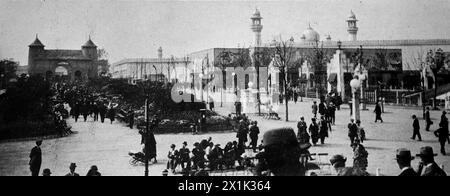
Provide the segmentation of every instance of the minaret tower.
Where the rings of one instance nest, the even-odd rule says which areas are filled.
[[[159,47],[158,50],[158,58],[161,60],[163,57],[163,51],[162,47]]]
[[[261,32],[263,28],[263,27],[261,24],[261,20],[262,18],[258,9],[256,9],[256,10],[252,17],[251,18],[252,22],[251,29],[255,34],[255,39],[254,46],[257,47],[261,46]]]
[[[357,23],[358,19],[357,21],[356,17],[352,10],[351,13],[348,19],[347,20],[348,26],[348,30],[347,30],[349,34],[349,41],[357,41],[357,34],[358,30]]]

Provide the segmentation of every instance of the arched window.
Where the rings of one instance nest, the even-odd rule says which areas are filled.
[[[63,66],[58,66],[55,70],[55,75],[60,76],[67,76],[68,74],[68,70]]]
[[[76,71],[75,74],[75,79],[80,80],[82,79],[82,72],[80,71]]]

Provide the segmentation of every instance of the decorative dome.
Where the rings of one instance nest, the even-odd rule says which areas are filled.
[[[81,47],[97,47],[93,42],[91,39],[90,35],[89,38],[89,40]]]
[[[250,18],[253,19],[262,19],[260,12],[257,8],[256,10],[252,17]]]
[[[320,40],[320,36],[318,32],[316,31],[309,25],[309,27],[303,32],[302,39],[304,38],[305,41],[310,42],[315,42]]]

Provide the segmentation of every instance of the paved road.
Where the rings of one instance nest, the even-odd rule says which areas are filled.
[[[43,163],[42,168],[50,168],[54,175],[65,175],[68,171],[68,167],[71,162],[76,162],[78,166],[77,170],[81,175],[85,175],[91,165],[97,165],[102,175],[144,175],[144,166],[130,166],[129,161],[128,150],[140,150],[140,136],[136,130],[132,130],[118,123],[111,124],[107,123],[103,124],[94,122],[90,118],[89,122],[77,122],[69,121],[76,133],[68,137],[46,140],[42,146],[43,156]],[[410,118],[412,114],[421,114],[421,110],[405,109],[392,109],[386,108],[386,112],[383,116],[385,123],[374,123],[373,107],[369,110],[362,112],[363,126],[365,127],[368,140],[364,143],[369,153],[369,172],[374,173],[378,167],[383,175],[395,175],[399,172],[394,159],[396,149],[402,147],[410,148],[416,154],[420,147],[426,145],[432,146],[438,152],[439,144],[431,132],[422,131],[424,142],[411,141],[412,132],[411,130],[412,122]],[[28,170],[29,152],[34,144],[33,140],[28,142],[12,142],[0,144],[0,176],[19,175],[30,175]],[[150,175],[160,175],[166,164],[166,155],[169,145],[173,143],[180,147],[182,142],[186,141],[191,145],[195,142],[211,136],[214,142],[224,145],[228,141],[235,140],[235,133],[228,132],[198,135],[180,134],[156,135],[159,163],[150,166]],[[342,154],[348,157],[348,164],[352,164],[352,150],[349,145],[346,126],[349,118],[349,110],[345,108],[337,112],[337,124],[333,127],[333,131],[324,146],[312,147],[311,152],[324,152],[332,154]],[[290,105],[290,116],[292,120],[297,120],[302,114],[308,121],[312,116],[310,109],[310,102],[304,102]],[[270,120],[263,120],[258,117],[251,116],[254,120],[258,120],[261,128],[262,134],[269,129],[284,126],[296,127],[296,121],[289,122]],[[450,174],[450,156],[439,155],[436,159],[438,164],[444,164],[446,172]],[[230,103],[223,108],[218,108],[218,112],[224,114],[228,113],[233,109]],[[437,129],[436,125],[440,115],[440,112],[432,112],[432,116],[435,120],[432,130]],[[280,114],[284,120],[284,108],[280,108]],[[413,161],[413,167],[417,167],[418,161],[417,159]],[[425,126],[422,120],[421,127]],[[450,146],[446,150],[450,152]]]

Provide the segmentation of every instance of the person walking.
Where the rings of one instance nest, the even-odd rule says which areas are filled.
[[[415,156],[420,157],[421,161],[420,160],[418,171],[417,173],[421,176],[447,176],[447,175],[437,164],[434,159],[434,157],[438,154],[434,154],[433,151],[432,147],[427,146],[420,148],[420,153]]]
[[[350,139],[350,146],[353,146],[355,139],[356,138],[358,137],[358,127],[356,123],[355,125],[354,119],[351,119],[351,121],[348,125],[348,136]]]
[[[94,111],[92,111],[94,115],[94,120],[96,123],[99,119],[99,106],[98,102],[94,102],[93,106],[92,104],[92,110]]]
[[[320,141],[322,145],[325,143],[325,138],[328,137],[328,123],[325,117],[323,116],[322,115],[321,120],[319,124],[319,129],[320,129],[319,133]]]
[[[110,120],[111,125],[115,120],[116,113],[116,109],[111,103],[108,110],[108,116]]]
[[[412,116],[413,122],[413,137],[412,135],[411,139],[415,140],[416,136],[417,136],[419,140],[417,141],[422,141],[421,135],[420,132],[420,126],[419,121],[416,115],[414,115]]]
[[[100,103],[99,106],[99,112],[101,123],[104,123],[106,116],[107,112],[107,108],[104,103]]]
[[[425,130],[428,131],[430,131],[430,127],[433,123],[432,119],[431,121],[430,112],[430,108],[428,107],[427,106],[425,114],[426,128]]]
[[[336,107],[334,103],[331,103],[329,109],[330,123],[333,125],[335,125],[336,115]]]
[[[78,122],[78,119],[80,115],[80,107],[81,107],[79,102],[76,102],[73,109],[71,110],[73,113],[73,115],[75,122]]]
[[[360,169],[364,171],[366,171],[366,170],[368,166],[368,153],[365,148],[360,142],[358,138],[356,138],[354,144],[353,142],[353,146],[354,158],[353,166]]]
[[[318,110],[317,102],[315,101],[313,101],[312,110],[312,112],[314,116],[314,118],[317,118],[317,114]]]
[[[357,119],[356,124],[358,128],[358,137],[357,137],[360,141],[361,143],[365,142],[363,141],[366,140],[366,136],[364,128],[361,126],[361,122],[362,121],[358,120]]]
[[[39,174],[42,162],[42,152],[40,147],[42,144],[42,140],[38,140],[37,142],[36,140],[36,146],[33,148],[32,149],[30,155],[29,154],[30,159],[29,164],[32,177],[33,176],[39,176]]]
[[[241,120],[238,132],[236,136],[238,139],[238,151],[243,153],[245,150],[245,144],[248,140],[247,135],[248,137],[248,131],[249,133],[248,126],[247,127],[244,121],[245,120]]]
[[[408,150],[404,148],[399,148],[401,149],[397,149],[396,154],[396,160],[398,165],[401,170],[401,174],[400,172],[399,176],[419,176],[415,170],[411,167],[411,161],[415,159],[414,158],[411,154],[410,150]]]
[[[305,121],[303,115],[300,119],[300,120],[297,125],[298,130],[297,134],[297,138],[300,140],[301,139],[299,139],[302,133],[307,133],[307,125]]]
[[[81,176],[75,172],[77,165],[75,163],[71,163],[69,168],[70,170],[70,172],[64,176]]]
[[[376,103],[374,112],[376,115],[375,123],[379,121],[377,120],[380,120],[382,124],[383,122],[383,120],[381,116],[382,112],[382,109],[379,102],[377,100],[377,103]]]
[[[260,130],[258,126],[256,125],[258,124],[257,121],[254,121],[252,124],[252,125],[250,129],[249,134],[251,141],[250,146],[252,147],[253,151],[254,152],[258,152],[256,151],[257,147],[258,135],[260,134]]]
[[[440,123],[440,128],[438,129],[434,132],[435,136],[439,138],[438,140],[440,144],[440,150],[441,154],[445,156],[446,154],[445,148],[445,144],[447,141],[450,145],[449,131],[447,127],[447,129],[442,126],[442,123]]]
[[[319,138],[319,127],[317,123],[316,124],[316,119],[314,118],[312,118],[312,122],[310,126],[309,127],[309,134],[310,134],[313,145],[316,146]]]
[[[130,129],[133,129],[134,125],[135,117],[135,113],[132,107],[130,107],[128,112],[128,116],[129,124]]]

